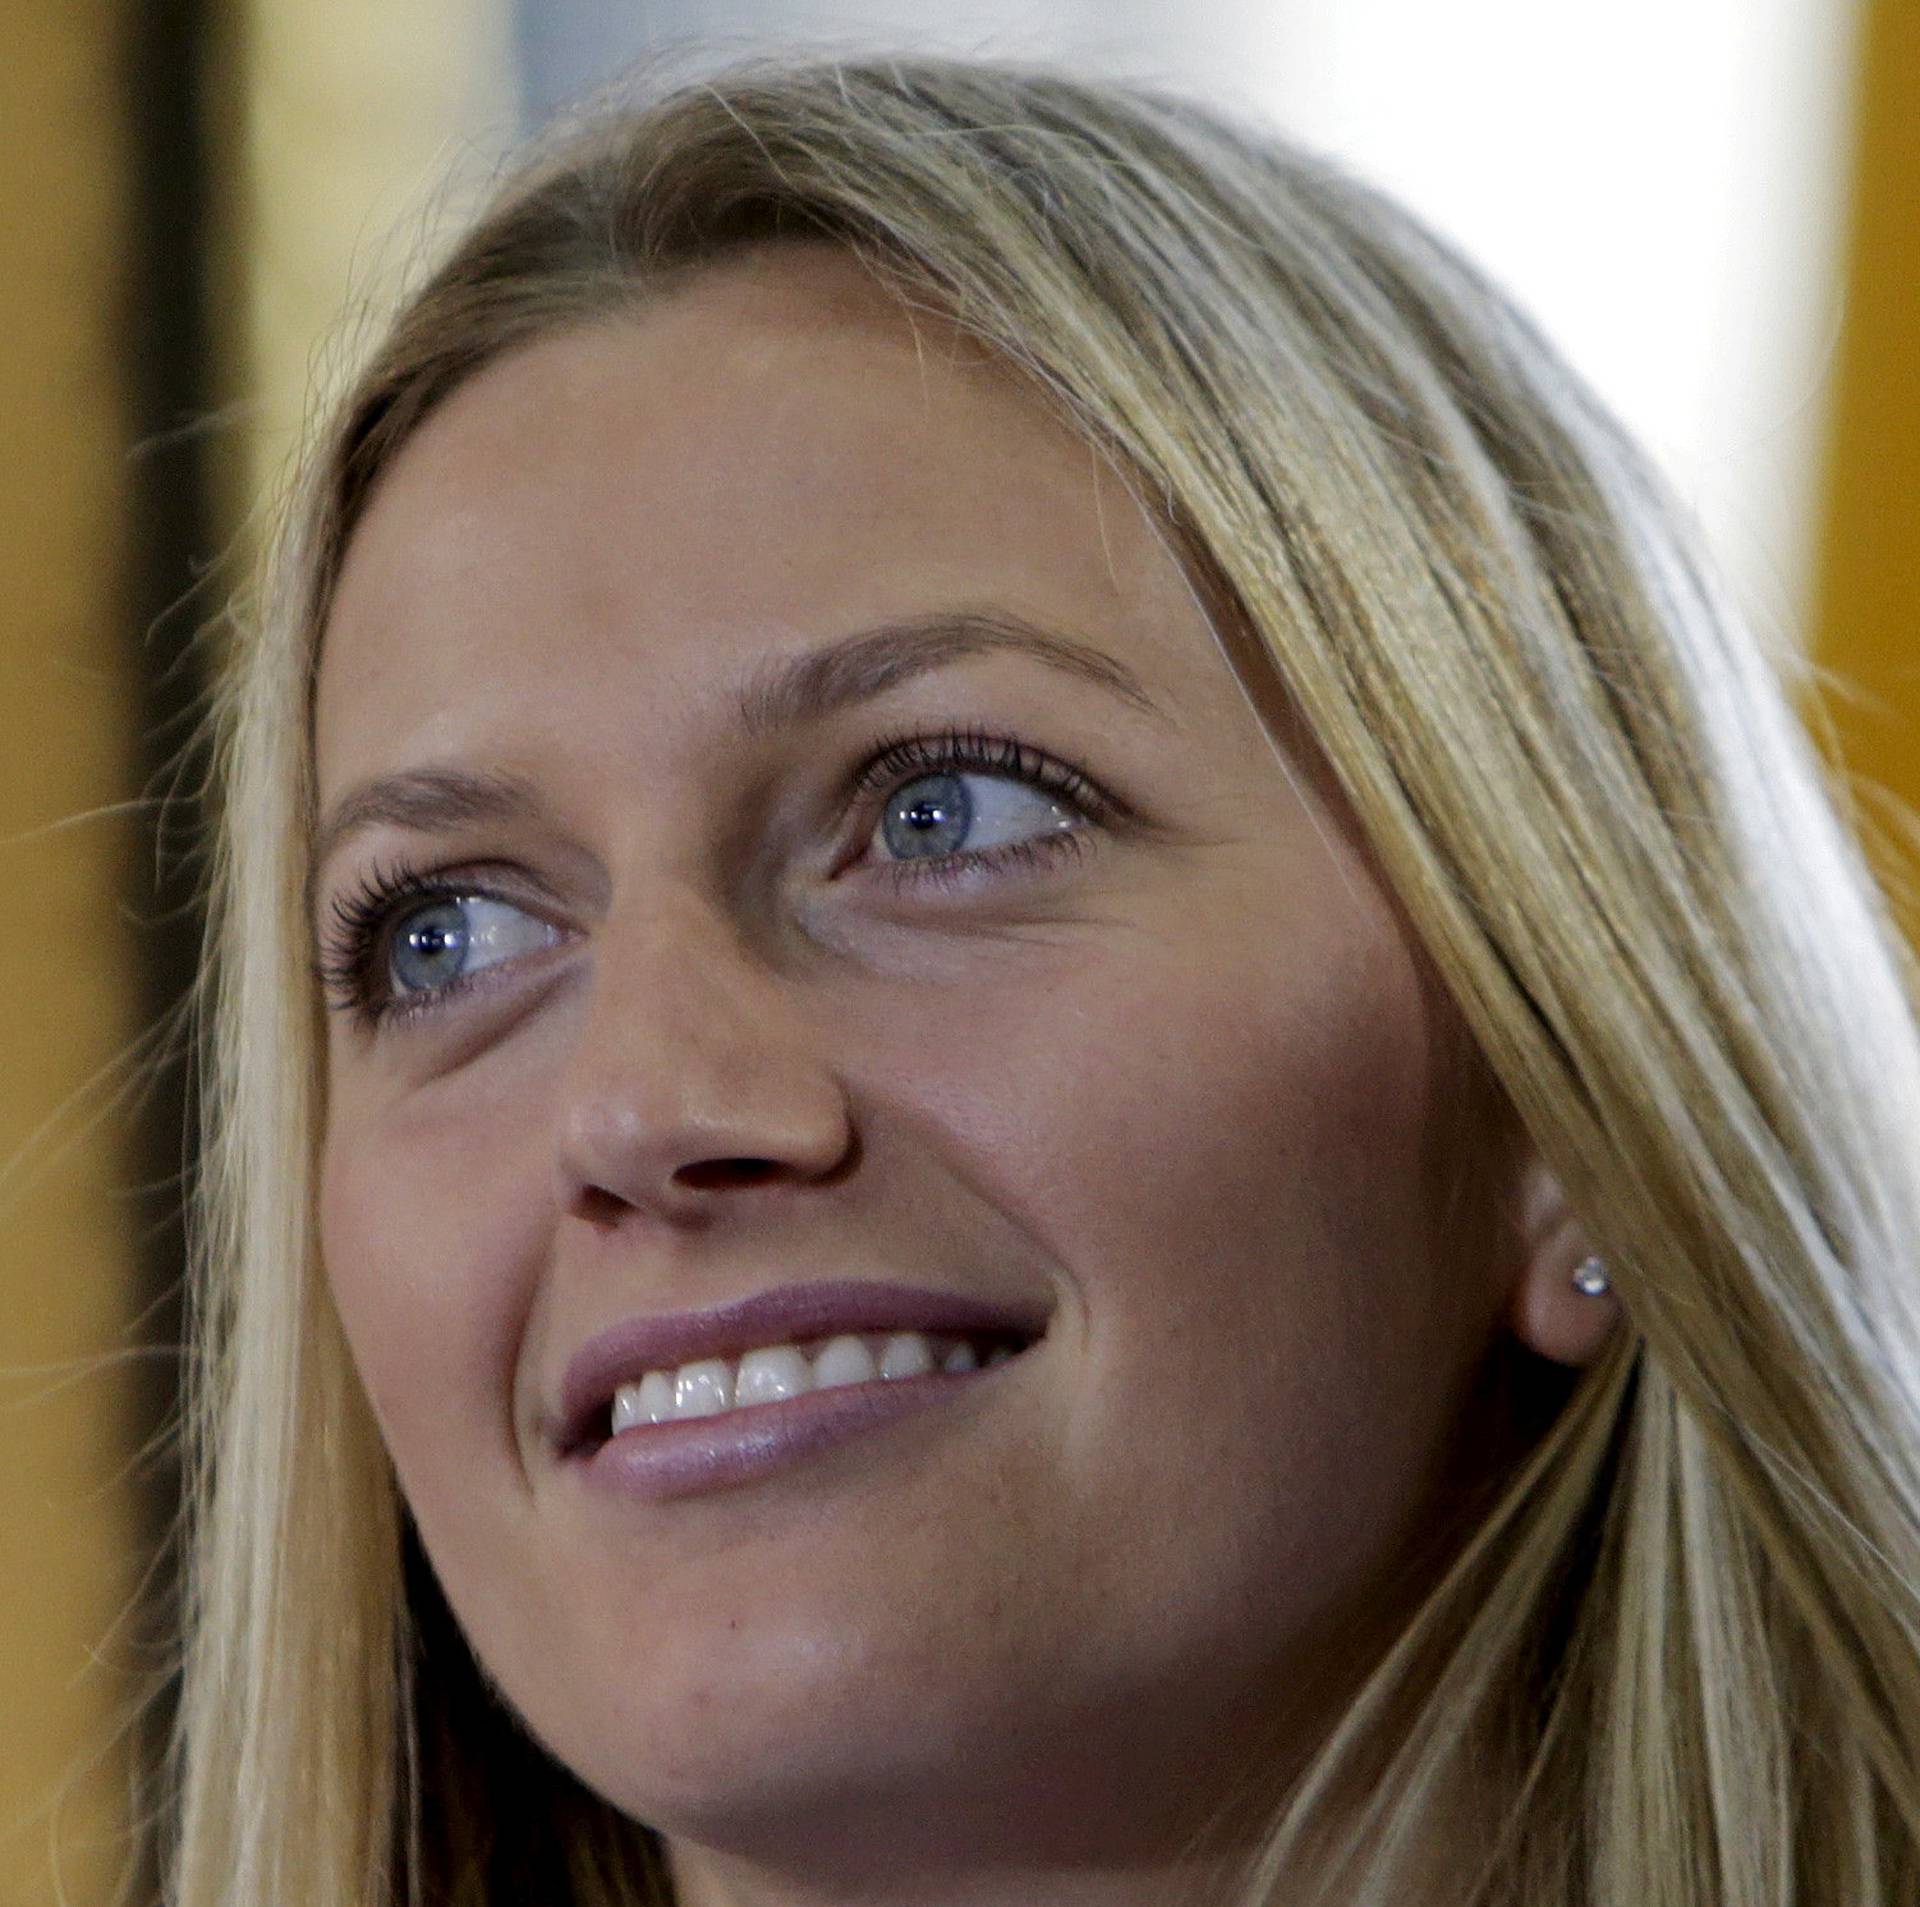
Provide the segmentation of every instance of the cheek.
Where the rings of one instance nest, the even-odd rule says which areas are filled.
[[[988,1195],[1062,1272],[1062,1326],[1085,1378],[1069,1394],[1059,1453],[1090,1573],[1103,1569],[1114,1528],[1132,1531],[1126,1576],[1109,1584],[1115,1609],[1141,1600],[1137,1621],[1203,1627],[1207,1609],[1229,1634],[1255,1604],[1272,1633],[1279,1602],[1300,1622],[1354,1594],[1415,1522],[1487,1322],[1452,1285],[1428,1167],[1443,1080],[1432,1011],[1413,958],[1386,917],[1276,919],[1271,880],[1216,899],[1213,933],[1195,934],[1190,919],[1127,935],[1052,987],[1001,991],[971,1040],[956,1039],[952,1022],[889,1064],[944,1080],[940,1133]]]
[[[1411,965],[1397,944],[1368,939],[1323,949],[1281,940],[1161,993],[1155,1011],[1135,1013],[1136,1036],[1108,1053],[1077,1056],[1060,1070],[1085,1081],[1089,1108],[1059,1181],[1080,1247],[1110,1309],[1113,1357],[1169,1359],[1209,1401],[1205,1416],[1225,1441],[1239,1438],[1253,1420],[1287,1423],[1302,1441],[1352,1411],[1392,1410],[1409,1361],[1431,1330],[1435,1248],[1422,1167],[1434,1112],[1431,1044]]]
[[[1243,1313],[1304,1296],[1303,1275],[1313,1267],[1332,1302],[1390,1302],[1398,1287],[1368,1270],[1387,1241],[1400,1259],[1430,1244],[1428,1169],[1441,1087],[1432,1016],[1412,957],[1385,917],[1275,919],[1273,877],[1219,894],[1202,910],[1218,931],[1197,934],[1190,919],[1138,926],[1071,970],[1057,968],[1032,984],[997,986],[888,1037],[879,1091],[929,1118],[942,1149],[959,1158],[1054,1262],[1078,1278],[1089,1314],[1137,1308],[1185,1319],[1200,1294]]]
[[[377,1105],[366,1094],[331,1107],[321,1164],[318,1217],[322,1262],[350,1349],[405,1492],[426,1521],[432,1497],[480,1456],[474,1440],[512,1454],[511,1420],[498,1401],[510,1391],[518,1344],[542,1245],[531,1228],[542,1207],[542,1162],[525,1142],[526,1118],[504,1118],[496,1095],[480,1096],[469,1077]]]

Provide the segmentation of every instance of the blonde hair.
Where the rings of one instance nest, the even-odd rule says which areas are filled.
[[[1402,211],[1326,164],[1168,98],[994,66],[918,60],[755,65],[594,116],[517,174],[409,303],[313,448],[261,616],[226,682],[201,1268],[191,1621],[171,1884],[175,1907],[666,1900],[655,1842],[522,1742],[468,1660],[417,1555],[323,1282],[312,1231],[320,1008],[305,988],[310,682],[333,579],[370,488],[437,401],[480,365],[555,327],[632,308],[678,272],[775,235],[848,246],[907,301],[943,312],[993,348],[1166,508],[1243,682],[1279,682],[1332,765],[1378,862],[1521,1122],[1587,1224],[1631,1320],[1564,1407],[1303,1777],[1266,1795],[1275,1822],[1241,1899],[1405,1900],[1403,1860],[1464,1774],[1500,1805],[1475,1900],[1524,1907],[1889,1907],[1920,1895],[1920,1060],[1906,957],[1771,665],[1715,599],[1635,453],[1502,296]]]

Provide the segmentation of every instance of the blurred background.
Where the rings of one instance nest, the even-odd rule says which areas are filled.
[[[1505,279],[1659,456],[1770,644],[1809,649],[1831,691],[1810,718],[1850,775],[1865,821],[1890,837],[1920,793],[1920,0],[1064,0],[1022,5],[950,0],[934,29],[911,3],[818,6],[771,0],[171,0],[6,0],[0,84],[6,260],[0,275],[0,891],[12,897],[0,961],[0,1907],[106,1903],[137,1845],[138,1777],[164,1727],[174,1479],[164,1437],[177,1394],[179,1196],[193,1114],[181,1068],[161,1058],[194,967],[195,715],[260,510],[284,476],[307,407],[348,369],[392,288],[522,136],[635,60],[668,48],[673,71],[780,42],[846,52],[877,44],[1070,59],[1075,67],[1175,84],[1276,123],[1397,191]]]

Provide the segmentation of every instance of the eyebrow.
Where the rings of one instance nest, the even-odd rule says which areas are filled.
[[[1104,651],[1004,612],[945,611],[858,631],[801,654],[769,661],[753,673],[736,699],[735,718],[747,739],[763,739],[877,697],[916,676],[983,653],[1013,652],[1093,684],[1158,720],[1170,719],[1131,670]],[[538,796],[526,778],[504,772],[424,767],[379,777],[346,792],[314,834],[308,889],[310,914],[319,872],[352,836],[384,823],[423,833],[445,832],[479,821],[525,819],[538,811]]]
[[[1107,690],[1144,712],[1166,719],[1133,672],[1099,649],[1003,612],[948,611],[885,624],[849,635],[816,649],[764,664],[741,693],[736,711],[743,733],[755,739],[813,721],[879,695],[911,677],[974,655],[1010,650]]]

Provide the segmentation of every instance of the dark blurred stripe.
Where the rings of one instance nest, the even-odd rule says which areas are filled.
[[[141,928],[135,1019],[140,1028],[172,1028],[171,1049],[156,1053],[152,1084],[133,1133],[132,1206],[140,1287],[132,1306],[143,1343],[164,1353],[137,1362],[141,1377],[129,1390],[132,1444],[155,1452],[137,1474],[138,1506],[155,1568],[145,1602],[142,1659],[161,1686],[142,1743],[148,1767],[157,1767],[174,1706],[168,1666],[177,1627],[178,1560],[173,1545],[180,1479],[169,1436],[179,1401],[180,1292],[184,1247],[180,1202],[192,1171],[193,1110],[182,1013],[199,960],[203,759],[192,744],[206,678],[199,634],[234,578],[215,564],[225,538],[215,519],[213,408],[218,384],[211,306],[216,206],[209,168],[212,116],[228,104],[215,96],[217,12],[210,0],[144,0],[124,12],[129,208],[121,312],[130,455],[125,603],[141,788],[157,802],[141,811],[126,891]],[[155,1850],[148,1845],[138,1899],[156,1896]]]

